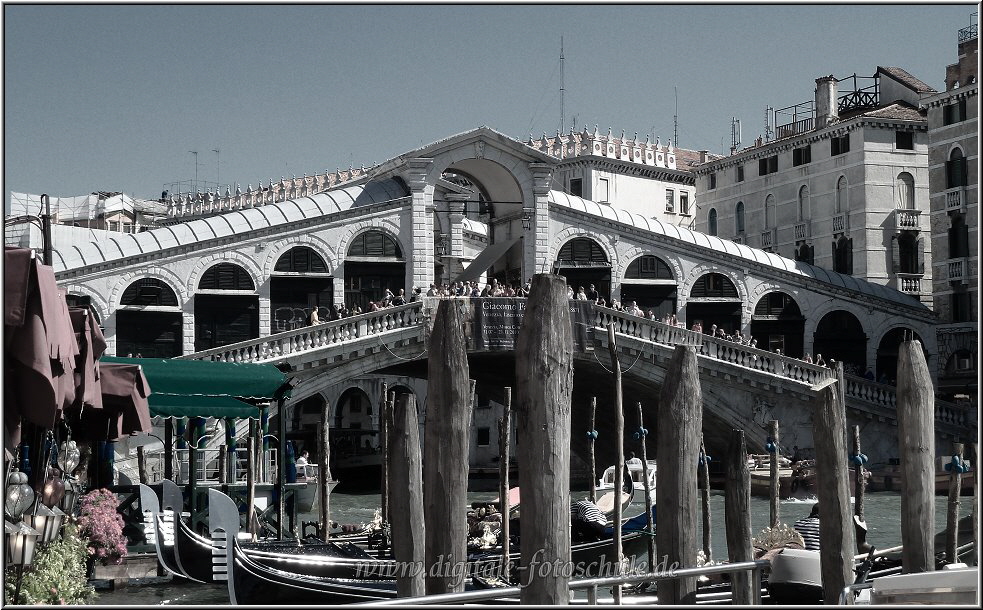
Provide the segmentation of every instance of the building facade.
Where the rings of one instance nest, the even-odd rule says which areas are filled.
[[[695,170],[697,194],[702,209],[696,224],[697,230],[896,289],[931,305],[931,242],[929,235],[928,121],[918,107],[920,97],[935,91],[900,68],[879,68],[870,79],[822,77],[816,80],[815,100],[775,111],[775,137],[700,166]]]
[[[937,330],[939,350],[938,390],[947,397],[962,396],[975,398],[977,394],[978,364],[979,277],[978,256],[979,239],[978,194],[978,25],[958,31],[958,62],[946,67],[946,91],[924,98],[920,103],[927,113],[932,250],[933,254],[933,308],[939,317]]]

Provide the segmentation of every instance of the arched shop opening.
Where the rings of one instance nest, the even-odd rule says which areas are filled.
[[[353,387],[344,391],[338,401],[334,414],[335,418],[330,437],[331,448],[332,474],[347,489],[354,487],[376,487],[380,484],[381,457],[377,419],[373,417],[373,402],[361,388]]]
[[[921,342],[920,336],[912,329],[904,327],[899,327],[891,330],[883,336],[878,346],[874,373],[878,381],[882,379],[894,384],[897,379],[897,363],[900,345],[905,340],[916,340]],[[866,371],[859,371],[861,375]],[[926,360],[928,356],[926,352]]]
[[[814,356],[821,355],[826,362],[831,359],[843,362],[845,366],[851,365],[862,373],[866,371],[866,346],[867,338],[860,322],[853,314],[842,310],[836,310],[826,314],[820,321],[815,332],[813,344]]]
[[[805,320],[798,305],[790,295],[782,292],[773,292],[763,295],[756,305],[751,319],[750,336],[757,340],[757,347],[771,351],[780,350],[782,354],[798,358],[804,355],[804,330]]]
[[[558,273],[566,278],[568,285],[572,287],[575,293],[582,286],[586,292],[593,283],[600,297],[604,299],[607,305],[611,303],[611,265],[602,247],[594,239],[579,237],[566,242],[560,249],[555,265]]]
[[[397,294],[399,289],[405,289],[405,264],[401,248],[393,238],[381,231],[369,230],[354,237],[348,251],[344,265],[345,285],[345,305],[351,309],[358,305],[363,312],[368,311],[370,301],[379,301],[384,297],[386,288]]]
[[[686,321],[689,327],[700,321],[704,333],[709,333],[714,324],[729,334],[732,334],[741,328],[741,311],[742,303],[736,287],[730,279],[720,273],[708,273],[698,278],[691,291],[686,306],[687,310]]]
[[[255,286],[251,277],[242,267],[231,263],[219,263],[206,270],[199,283],[194,305],[195,317],[195,351],[201,351],[252,339],[259,337],[259,307],[258,296],[254,294]]]
[[[677,309],[677,284],[670,268],[662,259],[652,255],[647,255],[636,258],[628,266],[621,287],[622,303],[629,303],[634,300],[644,312],[653,311],[658,319],[675,314]]]
[[[151,358],[169,358],[182,355],[183,351],[182,326],[183,315],[178,306],[178,300],[173,290],[161,280],[153,278],[142,278],[130,284],[123,292],[116,314],[116,356],[121,357],[137,356]]]
[[[94,317],[98,325],[101,327],[102,323],[99,314],[92,306],[91,297],[87,295],[66,294],[66,303],[69,308],[87,308]]]
[[[284,253],[277,261],[270,281],[271,319],[271,333],[287,331],[307,325],[312,310],[317,309],[321,320],[328,321],[333,298],[333,278],[323,258],[311,248],[306,246],[297,246]]]
[[[321,395],[316,393],[289,407],[288,413],[290,424],[287,435],[287,439],[293,442],[299,456],[301,451],[306,450],[310,452],[309,462],[317,464],[320,458],[318,451],[318,432],[322,415],[327,406],[326,400]]]

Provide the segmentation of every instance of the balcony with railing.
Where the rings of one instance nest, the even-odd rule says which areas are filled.
[[[947,276],[949,281],[952,282],[959,281],[964,284],[968,284],[969,279],[968,258],[959,258],[950,260],[947,265],[948,272]]]
[[[808,219],[804,221],[794,224],[794,237],[796,241],[805,240],[811,238],[811,223]]]
[[[900,231],[904,230],[911,231],[921,231],[920,222],[921,210],[909,209],[895,209],[896,230]]]
[[[770,248],[774,246],[775,240],[775,229],[769,229],[761,232],[761,248]]]
[[[958,186],[945,190],[945,206],[946,212],[957,211],[962,212],[966,212],[966,205],[965,186]]]
[[[899,291],[909,295],[918,296],[921,294],[921,282],[923,278],[923,274],[910,274],[898,273],[896,278],[897,288]]]
[[[849,230],[849,213],[839,213],[832,216],[832,233],[843,233]]]

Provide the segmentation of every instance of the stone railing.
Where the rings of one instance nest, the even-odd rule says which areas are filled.
[[[774,229],[769,229],[762,232],[761,235],[761,248],[768,248],[773,246],[774,240]]]
[[[921,229],[920,224],[921,210],[905,209],[896,209],[895,214],[896,226],[897,230],[904,230],[917,231]]]
[[[947,277],[949,281],[964,281],[968,279],[967,266],[965,257],[958,259],[950,260],[947,265],[948,272]]]
[[[965,205],[965,195],[964,193],[965,187],[959,186],[945,191],[945,205],[946,211],[956,211],[963,210]]]
[[[921,281],[924,275],[920,274],[902,274],[897,274],[898,290],[906,294],[917,296],[921,294]]]
[[[803,240],[807,239],[811,237],[811,225],[810,221],[805,221],[794,224],[794,236],[795,240]]]
[[[321,348],[345,343],[353,340],[413,326],[424,326],[423,304],[419,302],[388,308],[307,327],[207,350],[182,357],[188,359],[221,361],[226,362],[261,362],[283,358],[292,354],[298,354]]]
[[[846,212],[833,215],[832,220],[832,233],[842,233],[849,229],[849,216]]]
[[[856,401],[872,408],[863,409],[896,421],[897,413],[897,386],[872,381],[865,378],[851,375],[845,375],[846,386],[845,391],[846,399]],[[975,436],[976,421],[971,408],[935,398],[935,417],[936,427],[947,434],[958,435]]]

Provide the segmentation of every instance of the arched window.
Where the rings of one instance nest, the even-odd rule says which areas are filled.
[[[708,214],[708,234],[715,236],[717,235],[717,213],[715,209],[711,208]]]
[[[839,240],[833,243],[833,257],[834,261],[833,270],[837,272],[849,275],[853,274],[852,239],[844,237],[839,237]]]
[[[735,232],[742,235],[745,231],[745,207],[743,203],[739,201],[736,205],[735,212]]]
[[[963,216],[958,214],[952,217],[951,224],[948,234],[949,258],[969,257],[969,250],[968,227]]]
[[[799,189],[798,198],[798,221],[802,222],[810,218],[810,194],[808,185],[804,185]]]
[[[318,253],[311,248],[306,246],[297,246],[284,253],[278,260],[273,271],[280,272],[324,273],[329,273],[324,260]]]
[[[920,245],[915,237],[909,232],[903,232],[896,238],[897,248],[896,259],[897,263],[896,272],[906,274],[914,274],[919,273],[919,260],[918,251]]]
[[[601,246],[595,240],[588,238],[575,238],[564,244],[561,248],[557,260],[563,266],[595,266],[599,264],[608,265],[608,260],[606,254]]]
[[[770,194],[766,197],[764,209],[764,228],[769,229],[773,227],[776,219],[775,197]]]
[[[835,199],[835,213],[839,214],[849,210],[849,201],[847,180],[845,176],[841,176],[837,181]]]
[[[946,163],[946,175],[947,183],[946,188],[952,188],[960,186],[966,186],[968,178],[968,165],[961,149],[957,147],[952,150]]]
[[[666,279],[670,280],[674,279],[672,272],[668,265],[662,260],[656,256],[649,255],[642,256],[634,260],[628,265],[624,279]]]
[[[178,306],[178,300],[173,290],[161,280],[153,278],[142,278],[130,284],[122,294],[120,304],[122,306]]]
[[[795,260],[812,264],[814,264],[814,247],[806,243],[802,243],[795,251]]]
[[[914,180],[911,173],[903,172],[898,175],[896,184],[897,204],[897,209],[914,209],[915,205],[914,190]]]
[[[388,235],[380,231],[367,231],[357,236],[353,239],[348,251],[348,256],[381,257],[391,257],[402,258],[401,250],[398,244]]]
[[[722,298],[739,299],[740,297],[736,287],[732,281],[724,275],[717,273],[707,273],[699,278],[693,286],[690,293],[690,298]]]
[[[203,275],[199,283],[199,290],[255,290],[253,280],[243,268],[231,263],[220,263],[208,269]]]

